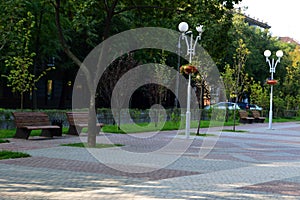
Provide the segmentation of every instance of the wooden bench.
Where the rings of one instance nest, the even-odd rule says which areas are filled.
[[[252,111],[252,115],[254,119],[254,122],[264,123],[265,119],[265,117],[261,117],[260,112],[257,110],[252,110],[251,113]]]
[[[32,130],[42,130],[41,132],[41,136],[50,137],[54,137],[52,136],[57,135],[57,131],[61,130],[60,129],[60,126],[55,125],[51,125],[51,123],[47,114],[42,112],[13,112],[14,120],[15,120],[16,130],[15,138],[19,138],[28,139]]]
[[[239,110],[240,123],[252,123],[254,119],[253,117],[249,117],[248,114],[248,112],[243,110]]]
[[[66,112],[66,114],[69,125],[68,133],[66,134],[74,135],[78,135],[81,133],[82,129],[88,127],[89,113],[87,112]],[[101,128],[105,125],[102,123],[96,123],[96,125],[98,129],[97,131],[100,132]]]

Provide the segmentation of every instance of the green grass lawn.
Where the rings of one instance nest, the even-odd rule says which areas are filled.
[[[272,122],[276,122],[274,123],[279,122],[291,122],[300,121],[300,115],[299,117],[295,117],[291,118],[293,117],[289,118],[274,118],[273,117]],[[266,122],[268,122],[268,118],[266,118]]]
[[[222,132],[247,132],[249,131],[241,130],[237,130],[227,129],[223,129]]]
[[[180,125],[180,123],[178,122],[174,122],[168,121],[164,123],[166,124],[159,123],[156,125],[153,123],[140,123],[137,125],[127,124],[123,124],[122,127],[123,130],[119,130],[117,125],[105,125],[102,129],[103,132],[108,133],[124,133],[123,129],[124,130],[126,130],[126,133],[132,133],[145,132],[161,130],[163,131],[174,130],[180,130],[185,128],[185,124]],[[222,122],[218,122],[214,121],[212,125],[210,121],[201,120],[201,128],[206,128],[210,126],[222,126],[223,124]],[[198,121],[191,121],[191,128],[197,128],[198,126]],[[233,122],[229,121],[231,122],[226,122],[225,121],[224,126],[232,126]]]
[[[138,125],[128,124],[123,124],[122,127],[126,132],[127,133],[132,133],[145,132],[161,130],[163,131],[172,130],[180,130],[185,128],[185,124],[180,125],[180,123],[179,122],[175,122],[167,121],[165,124],[159,123],[156,125],[153,123],[139,123]],[[205,120],[201,120],[201,128],[206,128],[210,126],[214,127],[217,126],[233,126],[233,121],[225,122],[224,124],[221,122],[213,121],[213,123],[210,121]],[[117,125],[106,125],[102,128],[102,132],[107,133],[119,133],[124,134],[125,132],[121,130],[119,130]],[[0,129],[0,139],[7,138],[12,138],[15,134],[16,129]],[[273,123],[280,122],[289,122],[300,121],[300,117],[295,117],[293,118],[273,118]],[[31,136],[36,136],[40,135],[41,131],[42,130],[33,130],[31,134]],[[198,121],[191,121],[191,128],[197,128],[198,126]],[[63,134],[67,133],[68,129],[69,128],[65,127],[63,129]],[[83,129],[83,133],[87,131],[87,129]],[[265,122],[266,124],[268,121],[268,117]],[[236,126],[240,123],[236,122]]]
[[[0,129],[0,139],[3,138],[1,139],[6,138],[13,138],[14,134],[15,136],[16,130],[17,129]],[[33,130],[30,135],[31,136],[39,136],[41,134],[41,130]],[[69,128],[63,128],[63,134],[67,133],[68,129]]]
[[[3,150],[1,151],[0,152],[0,160],[5,159],[20,158],[26,157],[30,157],[30,155],[26,153],[19,152],[15,152]]]
[[[1,139],[0,138],[0,143],[9,143],[9,140]]]

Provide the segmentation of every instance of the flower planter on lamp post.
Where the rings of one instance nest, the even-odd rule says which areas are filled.
[[[196,67],[192,65],[185,65],[180,67],[180,72],[183,73],[187,74],[187,75],[195,73],[198,71]]]
[[[267,80],[267,84],[270,85],[276,85],[277,84],[277,80]]]

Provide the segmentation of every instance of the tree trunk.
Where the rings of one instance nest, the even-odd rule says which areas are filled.
[[[68,81],[67,80],[67,76],[65,70],[63,70],[62,81],[62,88],[60,96],[59,104],[59,108],[64,109],[66,107],[66,103],[67,87],[68,87],[67,85]]]
[[[21,112],[23,110],[24,98],[23,92],[21,92],[20,96],[21,94],[20,106]]]
[[[235,99],[234,114],[233,118],[234,117],[233,131],[236,131],[236,107],[238,100],[238,89],[239,79],[241,67],[242,64],[240,62],[238,65],[238,71],[236,84],[235,91],[236,98]]]
[[[203,100],[203,95],[204,97],[203,93],[204,89],[203,90],[204,86],[204,81],[202,77],[201,82],[200,96],[198,102],[199,100],[199,118],[197,131],[196,135],[200,135],[201,121],[201,116],[202,112],[201,108],[202,110]]]
[[[39,63],[38,60],[40,60],[40,35],[42,23],[43,13],[44,12],[43,9],[42,9],[39,14],[39,20],[37,15],[35,15],[35,21],[38,22],[36,28],[36,32],[37,32],[36,36],[35,47],[35,52],[36,54],[33,67],[34,67],[33,72],[34,76],[37,77],[37,68]],[[34,83],[32,93],[32,109],[34,110],[38,108],[37,101],[37,93],[35,87],[36,87],[36,83]]]
[[[95,106],[95,97],[92,95],[91,94],[90,101],[89,113],[88,130],[88,146],[91,147],[95,147],[96,145],[96,137],[98,133],[96,124],[97,120]]]

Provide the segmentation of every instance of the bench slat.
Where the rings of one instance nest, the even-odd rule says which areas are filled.
[[[60,127],[56,125],[51,125],[51,123],[47,114],[43,112],[14,112],[12,113],[13,115],[15,120],[15,124],[17,128],[15,136],[17,138],[21,138],[28,139],[32,130],[42,130],[41,135],[44,136],[49,137],[53,137],[53,135],[62,135],[57,133],[61,127]]]
[[[248,114],[249,113],[243,110],[239,110],[239,115],[241,124],[242,123],[246,123],[244,122],[248,123],[252,123],[254,119],[253,117],[249,117]]]
[[[25,126],[20,128],[25,128],[31,130],[48,129],[56,129],[61,127],[54,125],[49,126],[51,125],[48,126]]]
[[[255,122],[259,122],[263,123],[265,121],[265,117],[261,117],[260,114],[260,112],[256,110],[252,110],[252,116],[253,114],[254,120]]]
[[[89,117],[89,113],[87,112],[66,112],[68,123],[69,121],[69,127],[68,134],[75,135],[79,135],[80,131],[81,133],[82,128],[88,127]],[[104,125],[105,124],[101,123],[95,122],[96,126],[100,128],[101,129]]]

